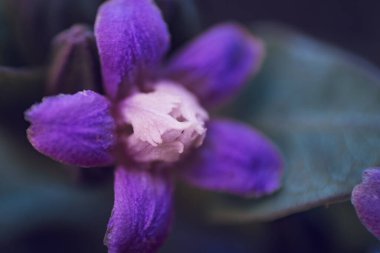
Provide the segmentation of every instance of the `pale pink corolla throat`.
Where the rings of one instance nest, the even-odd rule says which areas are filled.
[[[133,130],[132,134],[126,138],[127,146],[129,155],[139,162],[151,162],[155,161],[174,162],[178,160],[181,156],[191,149],[202,145],[206,132],[205,122],[209,119],[207,112],[200,105],[195,96],[180,85],[169,81],[161,81],[156,84],[153,92],[147,93],[136,93],[122,101],[120,108],[121,113],[124,123],[132,126]]]

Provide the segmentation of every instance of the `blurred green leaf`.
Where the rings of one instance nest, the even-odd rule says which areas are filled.
[[[27,143],[19,140],[9,132],[0,128],[0,203],[0,246],[5,245],[10,242],[15,241],[21,244],[21,238],[45,228],[64,229],[74,234],[83,231],[93,240],[91,252],[102,252],[102,238],[105,232],[106,224],[112,208],[113,194],[111,183],[95,188],[81,187],[70,182],[67,170],[61,165],[39,154]]]
[[[267,58],[261,72],[241,94],[231,107],[227,108],[229,116],[242,120],[263,131],[277,144],[283,153],[286,166],[282,189],[273,195],[257,200],[245,200],[234,198],[222,198],[213,203],[213,217],[222,221],[244,221],[271,220],[318,206],[348,199],[353,187],[361,181],[361,171],[367,167],[380,164],[380,72],[367,62],[340,50],[283,27],[262,24],[255,27],[255,33],[264,39],[267,45]]]

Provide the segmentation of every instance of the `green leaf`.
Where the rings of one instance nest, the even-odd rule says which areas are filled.
[[[244,121],[261,130],[275,142],[283,153],[286,164],[282,190],[272,195],[258,200],[254,199],[221,198],[213,203],[213,218],[223,221],[250,221],[271,220],[318,206],[348,199],[353,188],[361,179],[361,171],[368,167],[380,164],[380,72],[367,62],[340,50],[283,27],[262,24],[257,26],[254,32],[265,40],[267,47],[267,58],[260,74],[251,82],[247,88],[228,110],[230,116]]]
[[[102,239],[112,207],[113,196],[112,185],[108,184],[96,188],[82,187],[74,184],[68,180],[69,171],[58,163],[51,161],[34,150],[26,141],[22,142],[10,133],[0,127],[0,203],[0,246],[14,242],[23,243],[22,239],[41,230],[51,228],[55,231],[60,231],[68,230],[72,233],[84,233],[94,241],[91,252],[100,252],[94,249],[102,249]]]

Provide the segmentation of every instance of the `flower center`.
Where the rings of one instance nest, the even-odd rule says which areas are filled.
[[[155,161],[174,162],[178,160],[180,156],[192,148],[199,147],[203,142],[206,133],[205,122],[208,118],[208,114],[199,104],[195,96],[178,84],[167,81],[160,81],[155,87],[155,91],[148,93],[136,93],[122,101],[120,109],[124,122],[131,125],[133,129],[133,133],[126,138],[127,146],[129,154],[137,161],[142,162],[151,162]]]

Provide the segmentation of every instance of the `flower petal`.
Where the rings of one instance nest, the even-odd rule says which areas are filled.
[[[124,95],[132,85],[139,84],[153,66],[157,65],[167,51],[169,44],[169,33],[159,10],[151,0],[109,0],[102,5],[99,9],[95,26],[95,34],[101,60],[102,70],[106,93],[113,98]]]
[[[171,179],[164,175],[159,173],[146,170],[139,170],[120,167],[115,171],[115,199],[114,206],[108,226],[105,242],[109,249],[109,253],[143,253],[154,252],[161,246],[167,235],[170,227],[172,215],[172,195],[173,185]]]
[[[259,196],[271,193],[279,188],[283,169],[283,165],[280,153],[276,148],[268,139],[258,132],[247,126],[236,122],[224,120],[218,120],[216,121],[211,121],[208,126],[205,141],[202,147],[186,162],[190,162],[189,166],[181,170],[181,174],[185,180],[196,186],[207,189],[232,193],[247,196]]]
[[[197,94],[201,102],[205,105],[213,105],[218,104],[237,93],[251,75],[257,71],[261,65],[264,49],[261,41],[253,37],[250,33],[240,26],[233,24],[222,24],[211,29],[189,45],[185,49],[174,56],[168,66],[167,72],[167,77],[185,85],[189,89]]]
[[[372,168],[364,171],[363,176],[363,182],[355,187],[353,191],[351,200],[356,210],[356,212],[363,225],[375,236],[380,240],[380,168]]]
[[[26,112],[26,119],[32,124],[27,131],[29,140],[36,149],[42,153],[56,160],[67,164],[85,167],[103,166],[112,164],[113,158],[111,151],[115,143],[115,125],[110,110],[110,103],[106,98],[92,91],[84,91],[71,95],[61,95],[45,98],[40,104],[36,104]]]

